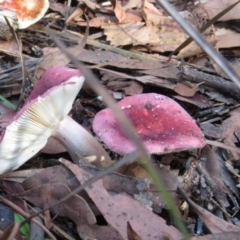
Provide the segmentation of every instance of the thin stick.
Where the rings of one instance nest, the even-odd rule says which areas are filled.
[[[173,19],[175,19],[182,28],[193,38],[196,42],[205,52],[205,53],[209,55],[213,60],[223,71],[236,85],[240,90],[240,81],[238,76],[235,72],[222,55],[221,55],[210,45],[205,40],[198,31],[194,29],[191,25],[186,22],[183,18],[170,3],[166,0],[157,0],[158,3],[171,15]]]

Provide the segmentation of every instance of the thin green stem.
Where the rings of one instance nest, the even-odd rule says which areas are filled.
[[[14,104],[9,101],[1,95],[0,94],[0,99],[9,109],[16,110],[17,108]]]

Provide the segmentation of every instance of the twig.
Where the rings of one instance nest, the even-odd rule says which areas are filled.
[[[229,81],[225,80],[221,77],[209,74],[206,73],[193,68],[189,66],[186,65],[182,67],[182,72],[180,77],[187,80],[192,81],[190,82],[202,83],[202,82],[207,86],[217,90],[218,91],[228,95],[234,98],[239,100],[240,98],[240,91],[236,86],[235,84]]]

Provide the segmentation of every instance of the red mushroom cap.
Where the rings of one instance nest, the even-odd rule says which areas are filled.
[[[16,12],[18,19],[18,28],[22,29],[27,27],[33,24],[42,18],[48,9],[49,7],[49,0],[3,0],[1,1],[0,2],[0,8],[7,10],[10,10]]]
[[[175,101],[165,96],[158,94],[151,93],[149,94],[142,94],[126,97],[117,104],[126,114],[132,122],[135,128],[136,132],[142,140],[147,150],[151,153],[159,154],[168,152],[179,151],[195,148],[201,148],[206,144],[204,139],[203,134],[190,115]],[[104,109],[96,114],[93,123],[93,130],[97,135],[107,146],[112,151],[122,154],[127,154],[136,150],[135,144],[124,134],[110,109]]]

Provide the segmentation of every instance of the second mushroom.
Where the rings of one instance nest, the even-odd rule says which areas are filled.
[[[150,154],[161,154],[171,152],[181,151],[194,148],[202,148],[206,144],[202,132],[189,114],[175,101],[163,95],[152,93],[147,94],[141,94],[127,97],[118,102],[118,106],[122,109],[132,122],[138,135],[142,140],[144,145]],[[135,145],[126,135],[122,130],[120,125],[115,118],[113,112],[109,109],[105,109],[97,113],[93,122],[93,130],[97,135],[106,145],[111,150],[120,154],[127,154],[135,151],[136,149]]]

